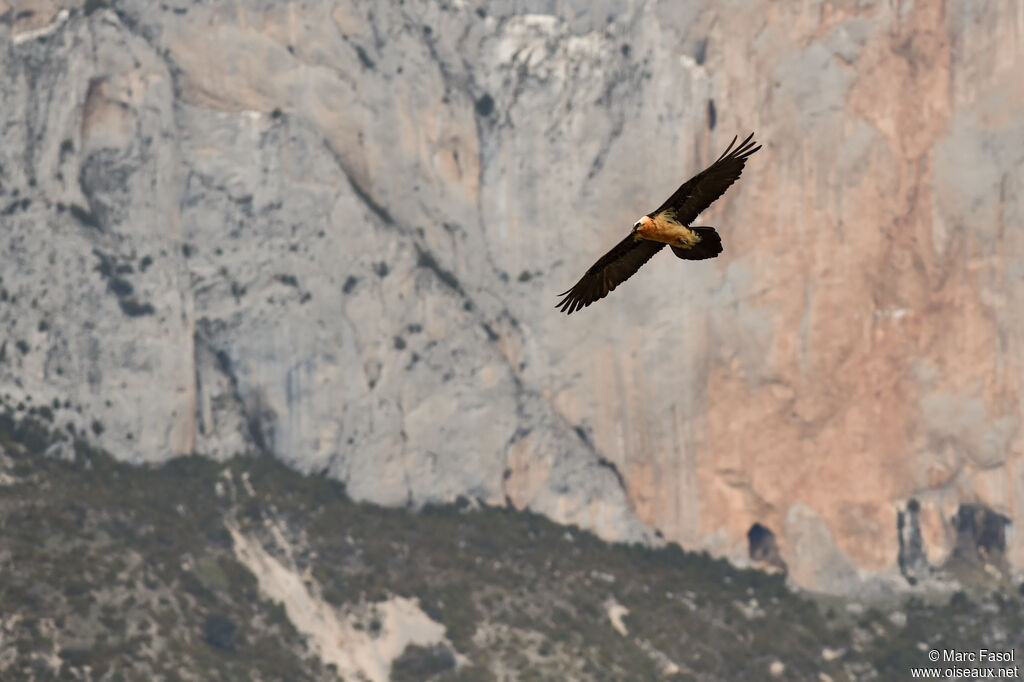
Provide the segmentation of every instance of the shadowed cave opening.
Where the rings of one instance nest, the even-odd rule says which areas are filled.
[[[990,563],[1001,567],[1005,562],[1006,540],[1006,527],[1012,522],[1009,518],[981,503],[966,503],[960,505],[950,521],[956,534],[956,539],[952,554],[941,567],[942,571],[957,571],[967,567]],[[910,499],[905,509],[897,513],[897,527],[899,543],[898,564],[901,572],[911,585],[930,576],[934,568],[928,563],[918,517],[921,506],[916,499]]]
[[[751,560],[775,567],[783,572],[787,571],[787,566],[781,557],[774,532],[756,521],[750,528],[747,533],[749,556]]]
[[[1001,559],[1006,549],[1006,526],[1010,524],[1010,519],[982,504],[969,503],[960,505],[957,513],[952,520],[957,536],[954,556],[966,559]]]

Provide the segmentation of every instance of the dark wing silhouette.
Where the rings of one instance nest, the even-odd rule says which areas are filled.
[[[747,158],[760,149],[761,145],[755,146],[752,134],[733,150],[737,135],[718,159],[707,168],[683,184],[656,210],[648,215],[652,217],[670,211],[676,221],[687,226],[703,211],[725,192],[725,190],[739,178]]]
[[[665,246],[665,243],[646,240],[637,241],[631,233],[595,263],[571,289],[561,294],[564,298],[555,306],[568,315],[601,299],[634,274],[640,267]]]

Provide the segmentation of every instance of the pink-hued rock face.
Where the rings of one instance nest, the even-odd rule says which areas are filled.
[[[1012,3],[931,2],[557,3],[563,15],[518,14],[507,4],[300,3],[165,6],[125,0],[110,8],[50,0],[0,1],[0,40],[10,41],[0,53],[0,238],[4,247],[0,393],[63,406],[56,415],[120,457],[146,462],[192,452],[219,457],[262,448],[306,471],[327,471],[359,498],[390,504],[450,501],[461,495],[531,509],[593,529],[608,539],[651,540],[655,528],[669,540],[746,561],[748,531],[755,522],[771,531],[779,561],[800,585],[831,591],[856,590],[866,575],[897,576],[897,515],[913,497],[927,560],[940,563],[955,545],[952,517],[962,503],[980,503],[1011,519],[1006,556],[1024,568],[1024,541],[1011,530],[1024,524],[1024,402],[1024,28]],[[602,301],[568,318],[554,311],[555,296],[685,180],[752,129],[764,148],[750,159],[740,181],[696,222],[717,227],[725,249],[717,259],[684,263],[665,251]]]
[[[833,14],[805,36],[804,58],[847,25],[862,26],[863,45],[850,64],[835,54],[821,67],[824,81],[808,101],[775,95],[757,109],[762,119],[781,122],[781,142],[750,179],[740,207],[727,214],[736,228],[725,251],[747,281],[735,297],[757,312],[749,322],[758,344],[731,333],[717,336],[708,380],[704,440],[694,451],[701,506],[695,535],[705,538],[721,532],[733,541],[754,521],[785,530],[794,503],[811,508],[829,530],[837,547],[857,566],[875,571],[891,568],[898,549],[894,511],[912,496],[922,502],[925,545],[936,559],[952,548],[948,520],[962,501],[980,500],[1020,520],[1023,510],[1014,504],[1021,439],[1021,340],[1019,272],[1024,241],[1018,233],[1023,152],[1013,147],[1024,126],[1002,107],[1020,112],[1020,91],[1007,62],[984,73],[972,60],[989,60],[988,50],[1007,51],[1016,38],[992,16],[975,17],[966,26],[931,2],[896,18],[880,7],[840,22]],[[723,70],[737,73],[794,87],[784,68],[747,55],[745,72],[727,51]],[[781,550],[797,580],[819,557],[794,555],[794,538],[782,533]],[[975,33],[992,31],[992,46],[983,50]],[[727,310],[711,310],[712,319],[731,326]],[[823,102],[838,81],[845,86],[832,103]],[[801,121],[816,104],[822,107],[817,121]],[[1008,549],[1015,563],[1024,558],[1020,544]],[[963,52],[957,64],[950,59],[953,44]],[[993,123],[982,125],[980,108]]]

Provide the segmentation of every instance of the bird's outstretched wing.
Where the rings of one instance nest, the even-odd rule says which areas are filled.
[[[562,311],[570,314],[604,297],[632,275],[655,254],[664,247],[664,243],[646,240],[637,240],[630,234],[596,262],[571,289],[561,294],[564,298],[555,306]]]
[[[738,136],[734,138],[723,154],[710,166],[683,184],[656,210],[648,215],[652,217],[670,210],[674,220],[684,225],[689,225],[703,211],[725,192],[725,190],[739,178],[747,158],[760,149],[761,145],[755,146],[752,134],[733,150]]]

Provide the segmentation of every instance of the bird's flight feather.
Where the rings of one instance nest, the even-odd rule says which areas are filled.
[[[747,158],[762,147],[752,141],[753,133],[733,150],[738,135],[733,140],[722,155],[710,166],[680,186],[660,207],[650,214],[652,217],[670,209],[677,221],[688,226],[703,211],[722,195],[740,176]]]
[[[654,255],[664,247],[665,243],[646,240],[636,241],[631,233],[594,264],[573,288],[559,295],[564,297],[556,307],[569,314],[602,298],[631,276]]]

